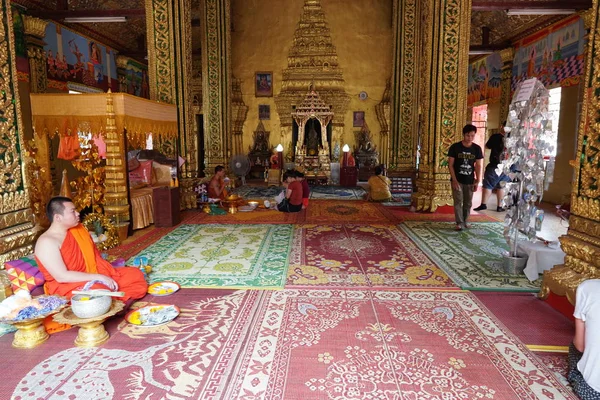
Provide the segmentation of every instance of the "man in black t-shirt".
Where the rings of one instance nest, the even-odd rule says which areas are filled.
[[[477,129],[474,125],[468,124],[463,127],[463,140],[452,145],[448,152],[448,163],[451,176],[451,183],[453,196],[456,226],[456,230],[460,230],[471,227],[467,222],[470,214],[473,193],[476,191],[481,179],[483,153],[481,147],[473,142]]]
[[[486,203],[493,189],[496,189],[497,205],[497,212],[502,212],[506,210],[501,206],[501,202],[504,196],[504,191],[501,182],[509,182],[512,180],[502,172],[499,176],[496,172],[498,166],[506,157],[506,150],[504,141],[505,137],[505,131],[504,129],[506,122],[504,122],[500,125],[499,132],[492,135],[488,140],[486,144],[486,148],[490,149],[490,157],[484,173],[482,199],[481,205],[474,209],[476,211],[487,210],[487,205]]]

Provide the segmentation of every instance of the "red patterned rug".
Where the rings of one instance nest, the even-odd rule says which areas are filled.
[[[112,338],[100,348],[72,348],[75,330],[55,334],[48,342],[34,350],[18,350],[10,347],[11,334],[0,339],[3,364],[11,367],[0,383],[0,391],[15,400],[35,398],[134,399],[411,399],[576,399],[548,368],[513,335],[499,324],[470,293],[454,291],[342,291],[322,290],[232,291],[188,289],[156,300],[179,305],[183,313],[171,323],[154,328],[139,328],[114,320],[108,327]]]
[[[447,275],[430,260],[400,229],[387,225],[304,225],[296,227],[286,287],[296,286],[307,287],[368,287],[407,288],[411,287],[450,288],[458,288]]]
[[[535,294],[524,293],[486,292],[479,291],[474,293],[479,300],[509,329],[522,341],[529,345],[556,346],[567,346],[571,343],[574,333],[574,323],[545,302],[537,298]]]
[[[555,353],[537,352],[533,352],[542,362],[549,369],[555,374],[556,378],[566,386],[570,388],[569,384],[567,380],[568,368],[568,355],[564,353]]]
[[[387,208],[377,203],[362,201],[324,200],[311,200],[307,209],[305,222],[312,224],[342,223],[359,224],[392,224],[399,223],[397,219]]]

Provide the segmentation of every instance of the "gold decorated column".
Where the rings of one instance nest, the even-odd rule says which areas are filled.
[[[23,146],[23,136],[20,103],[17,85],[16,58],[10,0],[0,0],[0,70],[3,74],[0,83],[0,90],[3,95],[0,111],[2,120],[0,128],[0,267],[6,262],[32,253],[36,232],[33,221],[33,215],[31,210],[28,189],[29,182],[25,178],[24,167],[27,162],[22,152]]]
[[[203,96],[205,144],[205,164],[209,173],[216,165],[227,165],[232,149],[232,112],[231,95],[232,91],[231,66],[230,0],[201,0],[202,30],[202,58]]]
[[[582,112],[577,142],[578,149],[577,157],[572,163],[575,170],[571,196],[571,213],[567,235],[560,237],[561,246],[566,255],[564,264],[556,266],[551,270],[544,273],[540,297],[545,298],[551,292],[566,297],[574,305],[577,286],[586,279],[600,279],[600,122],[600,68],[598,61],[600,50],[600,20],[598,0],[594,0],[592,9],[585,13],[584,22],[590,33],[587,44],[586,60],[585,89]]]
[[[417,192],[412,198],[418,210],[435,211],[439,205],[452,204],[452,198],[447,160],[447,152],[450,146],[462,138],[462,129],[466,120],[466,101],[471,4],[471,0],[427,0],[421,3],[421,57],[419,61],[421,68],[419,77],[421,81],[420,100],[420,149],[419,177],[417,181]]]
[[[117,131],[113,101],[111,90],[109,89],[107,95],[105,139],[106,145],[105,187],[106,191],[104,197],[104,213],[110,217],[115,224],[122,225],[129,222],[129,217],[128,190],[126,178],[126,165],[123,133]]]
[[[394,0],[393,12],[394,54],[391,88],[392,92],[392,102],[391,123],[387,149],[389,155],[383,158],[387,158],[390,170],[415,172],[416,167],[416,148],[418,133],[418,93],[419,81],[417,77],[419,64],[418,42],[419,38],[419,20],[420,0]]]
[[[145,4],[148,47],[148,62],[150,93],[150,99],[178,105],[179,134],[177,146],[179,155],[186,159],[186,163],[182,167],[180,173],[183,180],[196,177],[198,172],[197,136],[194,130],[194,122],[192,82],[192,65],[191,0],[146,0]]]
[[[499,52],[501,59],[503,63],[501,75],[501,86],[500,109],[500,122],[507,120],[511,99],[512,71],[514,55],[514,48],[508,48]]]
[[[23,15],[23,21],[25,37],[30,73],[30,93],[42,93],[46,92],[47,86],[47,75],[46,54],[44,50],[44,40],[46,27],[48,22],[38,18]]]

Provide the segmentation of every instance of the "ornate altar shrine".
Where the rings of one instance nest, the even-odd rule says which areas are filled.
[[[259,121],[257,128],[254,132],[253,137],[253,144],[249,148],[248,156],[251,163],[251,167],[250,174],[262,178],[265,172],[270,166],[270,159],[273,154],[269,139],[270,135],[270,131],[266,131],[262,121]]]
[[[308,175],[325,176],[329,180],[331,171],[330,166],[331,161],[330,144],[331,139],[328,134],[327,128],[334,116],[330,106],[326,105],[312,85],[302,104],[292,113],[292,117],[298,126],[298,133],[294,145],[295,163],[297,167],[305,170]]]
[[[374,169],[379,163],[379,153],[377,152],[376,145],[373,144],[370,131],[365,120],[362,129],[355,133],[357,144],[354,149],[354,156],[357,162],[359,169],[359,180],[368,180],[369,177],[374,174]]]

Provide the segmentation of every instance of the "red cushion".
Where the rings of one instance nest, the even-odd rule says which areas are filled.
[[[45,282],[43,275],[39,269],[35,260],[33,257],[24,257],[17,260],[9,261],[4,265],[10,280],[13,292],[23,289],[31,292],[37,288],[42,286]]]
[[[130,186],[138,185],[141,183],[149,185],[153,184],[152,183],[152,160],[147,160],[149,161],[144,161],[140,162],[140,166],[137,168],[129,172]]]

